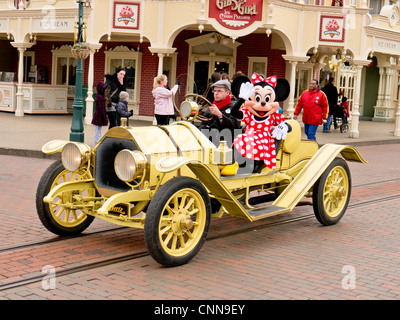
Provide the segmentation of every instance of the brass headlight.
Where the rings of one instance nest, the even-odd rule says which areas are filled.
[[[136,150],[132,151],[125,149],[120,151],[117,155],[115,159],[114,166],[115,171],[119,179],[126,182],[130,182],[139,177],[142,176],[147,164],[147,160],[145,156],[142,152]]]
[[[86,163],[90,156],[90,148],[86,144],[70,142],[65,145],[62,151],[61,158],[63,165],[67,170],[71,171],[75,171],[82,167]]]
[[[181,102],[180,110],[181,114],[185,117],[189,117],[190,115],[195,114],[198,109],[198,106],[196,102],[188,100]]]

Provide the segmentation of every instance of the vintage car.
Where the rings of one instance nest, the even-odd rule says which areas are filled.
[[[61,236],[78,234],[87,228],[96,217],[118,225],[144,229],[144,236],[148,251],[155,260],[165,266],[178,266],[186,263],[198,253],[206,238],[212,217],[220,217],[225,214],[253,221],[293,211],[303,197],[311,197],[316,218],[323,226],[337,223],[343,216],[349,203],[351,191],[351,176],[346,160],[366,163],[354,147],[332,144],[327,144],[319,148],[317,141],[301,140],[301,130],[298,121],[288,120],[292,129],[280,146],[277,156],[277,168],[272,171],[238,175],[226,177],[221,176],[219,166],[230,163],[233,151],[222,141],[217,147],[190,121],[201,117],[203,107],[197,105],[198,97],[192,95],[181,104],[182,120],[165,126],[127,127],[123,120],[121,126],[110,129],[93,149],[83,143],[54,139],[43,146],[42,151],[47,154],[61,151],[61,160],[55,161],[44,173],[39,183],[36,198],[37,212],[42,223],[50,231]],[[254,193],[258,199],[260,192],[268,202],[255,205],[253,199]]]

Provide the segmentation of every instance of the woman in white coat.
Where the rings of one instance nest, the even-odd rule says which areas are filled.
[[[155,102],[155,109],[154,111],[157,122],[157,125],[168,125],[170,116],[174,114],[174,108],[172,100],[172,95],[176,93],[179,86],[179,84],[177,84],[170,90],[167,88],[168,80],[166,75],[160,75],[154,78],[153,90],[152,92]]]

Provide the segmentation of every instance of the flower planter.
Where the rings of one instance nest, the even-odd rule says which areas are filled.
[[[88,57],[90,53],[90,49],[87,47],[72,47],[71,51],[74,58],[77,59],[83,59],[83,60],[87,58]]]

